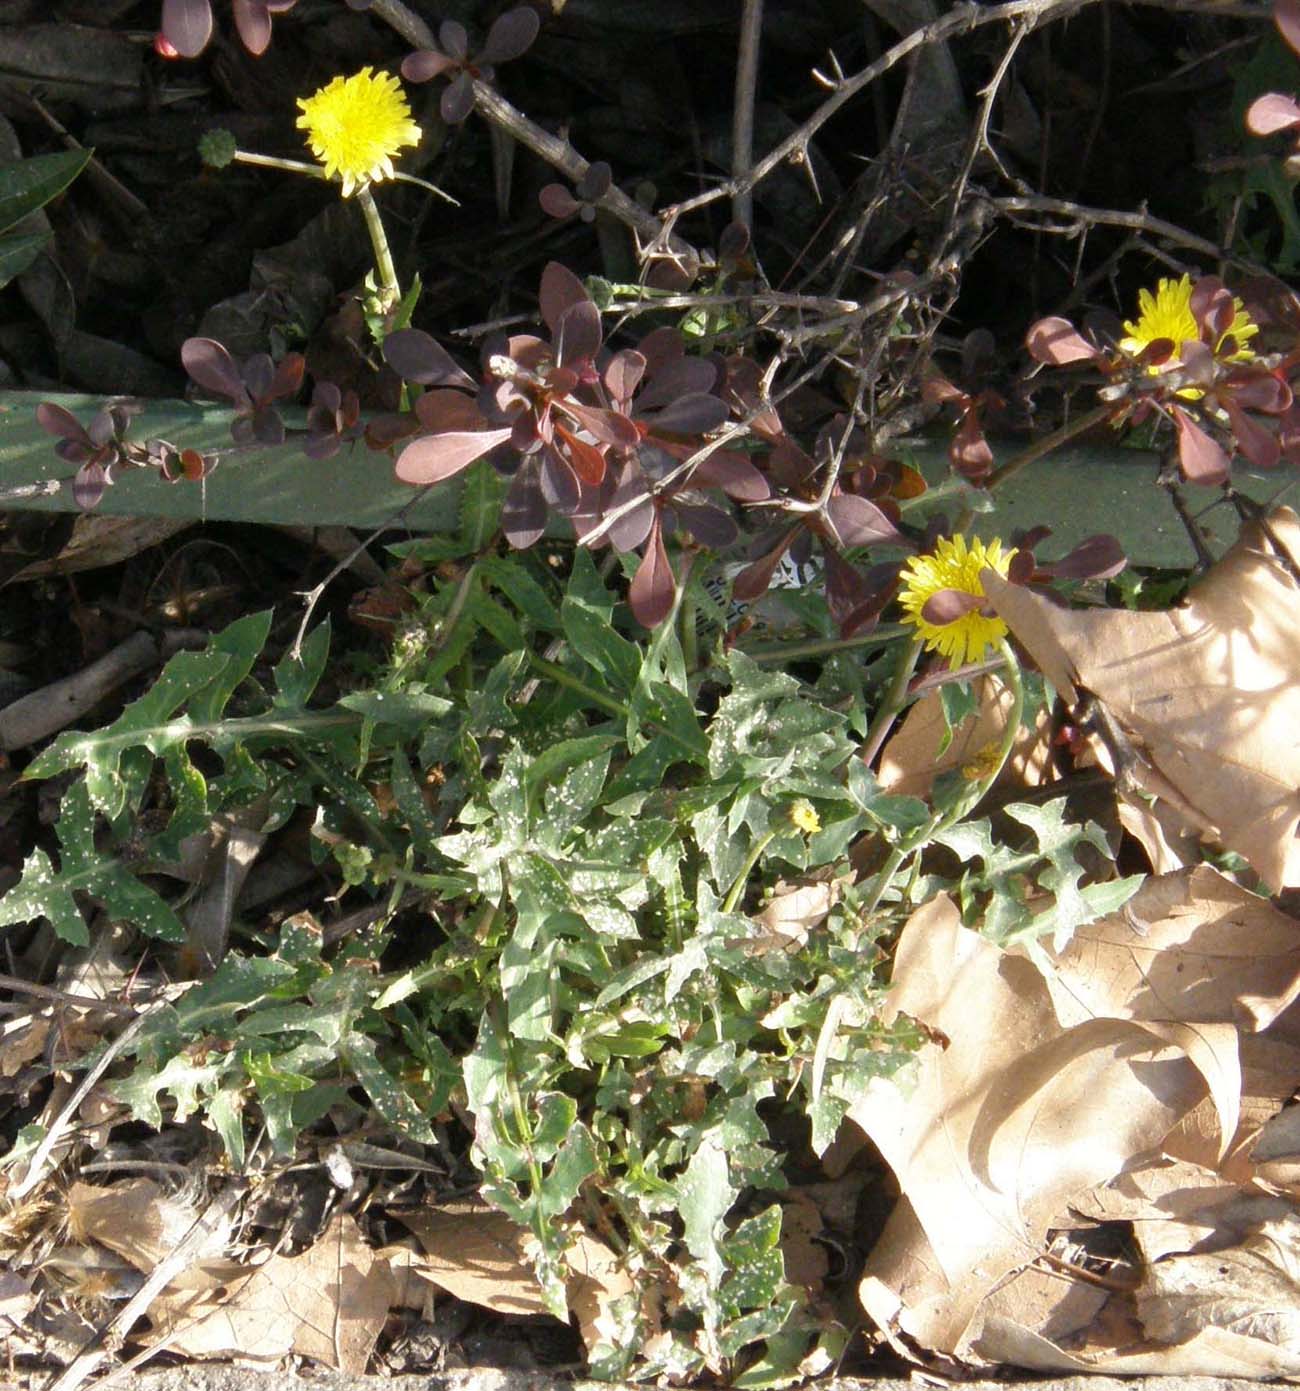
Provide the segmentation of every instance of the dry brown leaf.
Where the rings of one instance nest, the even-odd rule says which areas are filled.
[[[1204,1084],[1187,1057],[1132,1020],[1094,1018],[1062,1030],[1042,976],[1028,960],[1008,954],[962,926],[955,906],[941,896],[913,914],[900,937],[886,1010],[920,1020],[950,1040],[946,1049],[933,1042],[921,1048],[911,1069],[897,1079],[876,1079],[848,1115],[870,1135],[897,1178],[930,1251],[902,1237],[893,1219],[867,1263],[866,1274],[889,1283],[888,1271],[912,1281],[920,1299],[904,1325],[928,1348],[954,1353],[981,1301],[998,1282],[1037,1258],[1052,1220],[1077,1195],[1107,1181],[1140,1154],[1156,1148],[1167,1131],[1203,1094]],[[949,1290],[947,1297],[933,1276],[936,1270]]]
[[[137,1178],[102,1187],[76,1181],[66,1193],[66,1219],[70,1234],[79,1242],[96,1242],[121,1255],[137,1269],[149,1275],[195,1223],[196,1212],[163,1191],[157,1183],[147,1178]],[[225,1247],[231,1227],[227,1220],[197,1255],[214,1254]]]
[[[418,1239],[425,1253],[425,1261],[415,1267],[416,1273],[460,1299],[486,1307],[500,1313],[532,1315],[549,1313],[532,1266],[523,1253],[523,1231],[506,1215],[477,1200],[396,1213]]]
[[[1149,1350],[1120,1353],[1106,1351],[1088,1354],[1067,1352],[1045,1337],[1004,1318],[990,1317],[974,1345],[976,1352],[990,1362],[1008,1363],[1021,1368],[1046,1373],[1060,1372],[1172,1378],[1202,1376],[1257,1378],[1276,1377],[1294,1378],[1300,1375],[1300,1356],[1262,1341],[1216,1328],[1207,1328],[1178,1346],[1153,1346]]]
[[[823,922],[840,897],[841,885],[836,880],[790,882],[778,880],[771,898],[753,918],[767,931],[766,946],[793,951],[804,945],[810,932]]]
[[[43,1054],[52,1023],[48,1010],[39,1015],[27,1015],[4,1021],[0,1028],[0,1077],[7,1078],[16,1076],[26,1065]]]
[[[275,1361],[293,1351],[355,1376],[363,1373],[394,1298],[394,1279],[386,1263],[363,1240],[352,1216],[338,1212],[315,1245],[296,1257],[273,1256],[243,1281],[229,1288],[214,1308],[209,1292],[166,1293],[150,1306],[149,1318],[170,1349],[196,1358],[233,1357]]]
[[[1062,1024],[1098,1016],[1187,1023],[1234,1023],[1247,1030],[1261,1031],[1300,994],[1300,922],[1239,887],[1208,865],[1148,879],[1119,913],[1078,928],[1066,949],[1051,956],[1053,969],[1046,978]]]
[[[1244,856],[1267,883],[1277,888],[1300,883],[1300,849],[1295,842],[1300,806],[1300,587],[1273,548],[1262,523],[1247,523],[1230,551],[1207,573],[1183,606],[1164,612],[1073,611],[985,570],[983,577],[992,604],[1057,689],[1073,705],[1080,687],[1096,695],[1125,729],[1154,771],[1172,790],[1182,814]],[[1274,509],[1267,526],[1294,559],[1300,556],[1300,521],[1291,509]]]
[[[973,684],[978,702],[977,713],[957,726],[945,751],[939,752],[947,728],[939,690],[930,690],[912,705],[898,729],[883,748],[878,776],[881,784],[889,793],[928,798],[936,777],[946,771],[961,768],[1001,740],[1014,698],[1005,685],[995,676],[983,676]],[[1020,729],[997,784],[1034,787],[1055,779],[1050,743],[1050,720],[1046,711],[1040,711],[1034,729]]]
[[[634,1293],[636,1288],[632,1280],[622,1267],[613,1251],[588,1233],[582,1232],[569,1250],[566,1258],[573,1277],[567,1284],[567,1296],[570,1309],[577,1320],[584,1344],[589,1353],[600,1344],[616,1346],[625,1339],[625,1328],[611,1311],[615,1302]],[[650,1332],[657,1331],[657,1320],[651,1319],[648,1326]]]
[[[1206,1254],[1178,1254],[1148,1265],[1146,1283],[1136,1293],[1138,1314],[1149,1336],[1162,1343],[1180,1344],[1206,1328],[1227,1330],[1277,1347],[1293,1354],[1300,1368],[1300,1217],[1293,1213],[1284,1219],[1267,1223],[1235,1247]]]

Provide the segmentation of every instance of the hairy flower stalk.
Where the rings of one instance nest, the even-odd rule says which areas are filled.
[[[951,670],[981,660],[987,651],[1005,640],[1007,628],[1000,616],[985,613],[980,602],[960,603],[962,595],[976,602],[986,597],[980,575],[987,566],[1005,577],[1014,551],[1003,553],[999,539],[986,543],[959,535],[939,540],[933,554],[911,557],[904,568],[900,600],[905,622],[913,625],[926,649],[938,652],[948,658]]]

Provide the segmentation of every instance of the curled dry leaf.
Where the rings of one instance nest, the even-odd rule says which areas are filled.
[[[1300,554],[1300,520],[1290,508],[1277,508],[1263,523],[1252,522],[1181,607],[1162,612],[1067,610],[986,570],[983,577],[993,606],[1061,694],[1073,705],[1080,689],[1092,692],[1123,727],[1174,805],[1188,821],[1245,857],[1266,883],[1277,888],[1300,883],[1300,740],[1300,589],[1293,569]]]
[[[962,926],[957,908],[942,895],[913,914],[900,937],[886,1010],[916,1019],[949,1039],[948,1046],[923,1045],[911,1069],[897,1078],[875,1080],[848,1113],[870,1136],[894,1172],[904,1196],[867,1262],[861,1297],[869,1313],[892,1321],[931,1350],[962,1354],[984,1298],[1007,1276],[1037,1260],[1052,1221],[1076,1197],[1106,1182],[1154,1146],[1202,1096],[1205,1084],[1184,1053],[1136,1020],[1095,1018],[1065,1029],[1057,1019],[1045,981],[1031,961],[1011,955]]]

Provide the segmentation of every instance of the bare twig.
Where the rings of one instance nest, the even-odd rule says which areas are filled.
[[[42,1181],[52,1153],[70,1126],[79,1107],[91,1090],[111,1064],[140,1033],[151,1016],[165,1001],[159,1000],[142,1012],[109,1044],[72,1093],[38,1144],[29,1161],[26,1174],[9,1188],[7,1196],[13,1203],[21,1200]]]
[[[939,245],[946,245],[955,231],[971,172],[981,152],[987,150],[1001,169],[1001,162],[989,144],[988,131],[994,105],[1003,82],[1016,53],[1031,27],[1028,23],[1018,22],[1013,27],[1011,39],[992,77],[981,91],[982,101],[978,117],[949,198],[944,230]]]
[[[0,989],[51,1001],[71,1007],[85,1010],[129,1015],[134,1016],[137,1012],[136,1007],[93,997],[73,994],[5,974],[0,974]]]
[[[587,171],[589,163],[566,141],[537,125],[505,99],[497,89],[479,80],[474,80],[475,108],[489,121],[506,131],[522,144],[576,183]],[[596,204],[607,210],[634,231],[643,247],[659,242],[664,234],[664,224],[653,214],[636,203],[614,183]]]
[[[82,670],[31,693],[8,705],[0,714],[0,750],[25,747],[63,728],[93,708],[106,694],[148,667],[159,658],[158,642],[149,633],[139,632]]]
[[[754,114],[764,6],[764,0],[744,0],[741,18],[733,109],[732,140],[732,178],[741,183],[749,174],[753,161]],[[733,198],[732,214],[735,221],[750,229],[752,225],[753,202],[751,188],[738,191]]]
[[[1070,227],[1045,229],[1067,235],[1079,235],[1085,228],[1095,225],[1117,226],[1163,238],[1206,256],[1218,259],[1231,259],[1224,248],[1177,225],[1152,216],[1144,211],[1132,212],[1095,208],[1064,200],[1035,195],[996,196],[990,200],[994,210],[1009,214],[1039,214],[1064,218],[1074,224]]]

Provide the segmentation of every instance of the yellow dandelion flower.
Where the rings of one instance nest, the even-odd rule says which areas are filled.
[[[960,536],[939,539],[934,554],[910,557],[903,569],[900,599],[905,621],[914,625],[928,650],[937,651],[949,659],[951,670],[979,660],[1005,637],[1008,629],[1001,618],[971,609],[946,622],[934,622],[923,613],[930,600],[941,591],[954,591],[983,598],[985,592],[979,575],[987,566],[1005,577],[1014,549],[1003,554],[1000,540],[985,542]]]
[[[788,809],[788,818],[798,830],[810,835],[817,833],[821,828],[820,818],[816,810],[806,798],[797,798]]]
[[[1180,360],[1182,343],[1200,340],[1200,331],[1190,306],[1193,285],[1189,275],[1184,274],[1178,281],[1161,277],[1154,296],[1145,288],[1139,291],[1139,315],[1136,321],[1124,321],[1127,336],[1118,345],[1126,353],[1136,355],[1157,339],[1171,340],[1175,346],[1171,362],[1150,368],[1154,375]],[[1235,315],[1232,324],[1215,346],[1216,353],[1229,336],[1235,341],[1236,350],[1228,356],[1228,361],[1249,361],[1255,354],[1244,344],[1259,331],[1240,298],[1234,298]]]
[[[296,124],[307,132],[307,143],[329,177],[340,177],[343,196],[349,196],[360,186],[394,176],[392,158],[402,147],[418,145],[422,130],[411,118],[409,106],[397,78],[387,73],[374,74],[369,65],[350,78],[337,77],[311,97],[297,100],[302,113]]]

